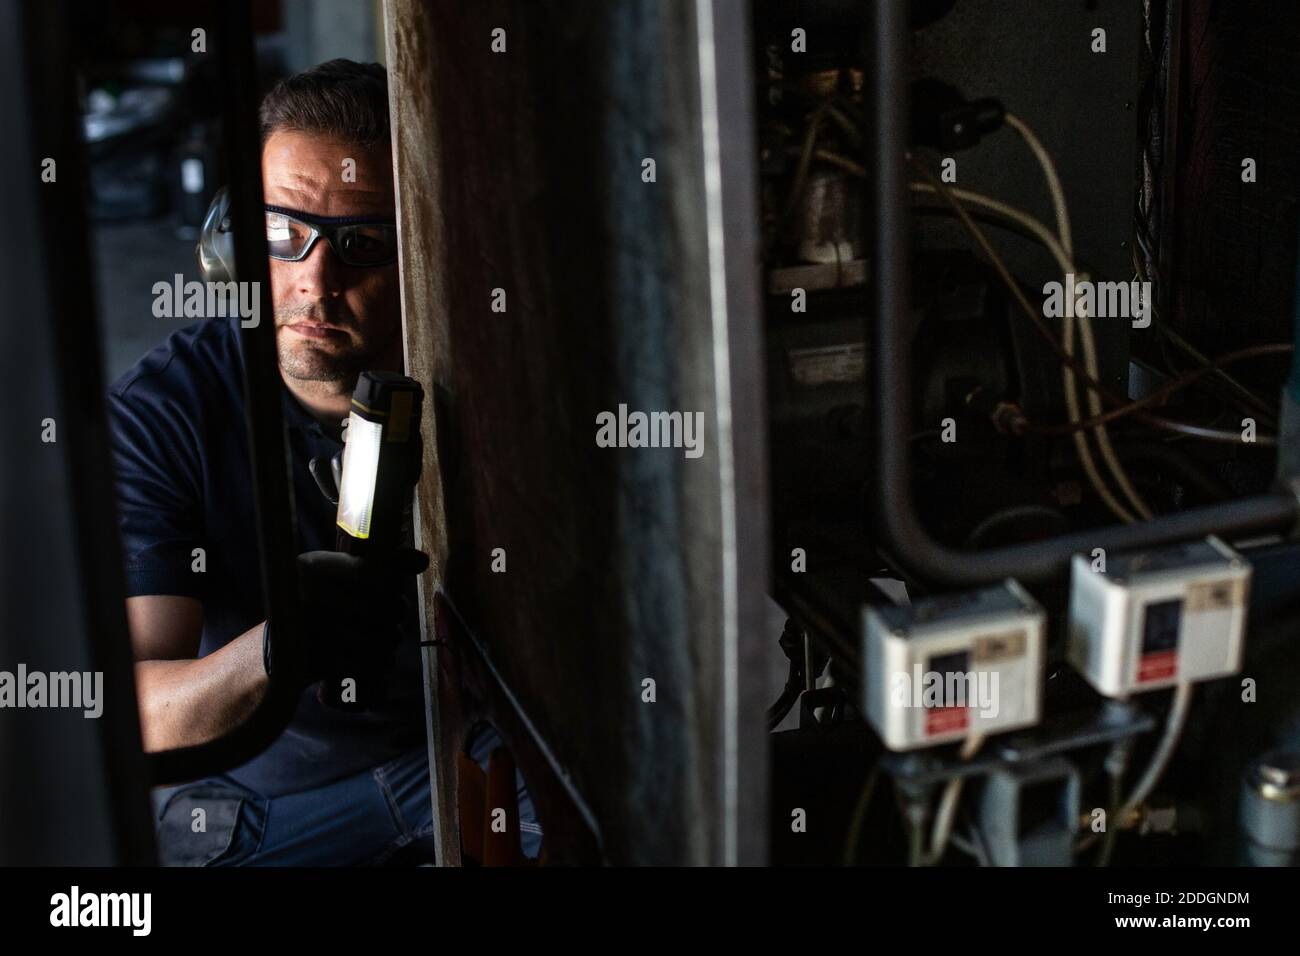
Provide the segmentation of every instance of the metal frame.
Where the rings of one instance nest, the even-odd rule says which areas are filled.
[[[46,574],[64,579],[41,598],[67,601],[34,619],[26,611],[42,601],[25,596],[5,611],[2,629],[23,628],[14,646],[33,648],[45,643],[79,642],[92,669],[105,675],[104,709],[92,732],[99,746],[88,750],[81,738],[52,740],[48,730],[21,739],[0,774],[12,773],[24,789],[72,782],[84,793],[104,792],[107,805],[101,845],[77,844],[61,836],[39,847],[40,862],[50,862],[63,852],[83,861],[106,849],[114,862],[135,865],[151,863],[156,857],[145,786],[148,767],[142,752],[122,592],[121,555],[112,487],[102,476],[112,473],[102,401],[104,390],[86,218],[85,176],[75,81],[67,39],[71,22],[65,2],[38,4],[6,4],[0,14],[0,51],[7,73],[0,92],[7,124],[14,125],[5,149],[17,169],[10,184],[22,194],[11,206],[11,235],[4,242],[6,304],[15,310],[13,331],[5,336],[6,360],[26,367],[36,353],[55,366],[34,372],[25,367],[5,385],[20,390],[15,409],[27,428],[30,393],[24,382],[50,378],[39,386],[57,398],[59,441],[36,462],[27,463],[18,449],[7,468],[32,469],[52,480],[36,502],[4,501],[5,509],[21,509],[36,533],[59,541],[59,550],[47,551],[22,538],[10,539],[5,547],[30,562],[34,553],[72,552],[71,566],[45,568]],[[38,793],[32,804],[24,800],[19,810],[40,809],[33,819],[13,824],[47,831],[64,798]],[[58,826],[86,837],[100,811],[94,809],[73,827]],[[57,180],[46,183],[38,178],[45,157],[55,159]],[[58,749],[57,762],[40,751]],[[34,333],[18,326],[39,325]],[[29,766],[25,756],[40,754]],[[11,243],[21,252],[10,256]]]
[[[273,319],[241,330],[247,422],[265,605],[268,618],[274,620],[278,657],[291,660],[299,655],[301,636],[299,625],[296,556],[289,544],[297,540],[291,469],[282,415],[280,377]],[[261,144],[257,124],[257,77],[249,0],[228,0],[217,4],[218,30],[215,40],[224,88],[223,125],[229,160],[228,178],[233,221],[258,222],[262,216]],[[263,699],[243,724],[221,738],[199,745],[149,755],[154,784],[181,782],[234,767],[264,751],[287,727],[298,705],[298,689],[272,677]],[[259,283],[261,316],[273,316],[265,236],[260,228],[233,231],[238,281]]]
[[[107,426],[103,413],[104,389],[90,250],[86,238],[83,147],[77,120],[74,63],[65,43],[70,21],[62,3],[33,8],[28,33],[38,88],[55,96],[54,105],[34,113],[42,154],[59,156],[62,186],[51,194],[57,206],[45,219],[60,224],[59,241],[51,244],[53,317],[64,363],[65,406],[76,419],[69,453],[76,490],[74,501],[88,604],[95,618],[97,663],[110,677],[115,690],[135,693],[125,615],[115,500],[101,476],[112,473]],[[276,620],[276,638],[288,657],[297,653],[299,638],[295,554],[280,543],[296,541],[289,458],[283,428],[274,322],[265,322],[242,332],[246,406],[267,613]],[[215,41],[226,90],[224,122],[231,159],[230,180],[233,216],[248,222],[261,218],[260,138],[256,126],[256,75],[249,2],[218,3],[218,34]],[[221,738],[196,746],[148,754],[147,773],[153,785],[187,781],[241,764],[261,752],[284,731],[297,706],[298,690],[273,679],[263,700],[244,724]],[[235,233],[235,246],[241,281],[260,282],[261,315],[273,315],[264,235],[259,229]],[[138,722],[133,712],[129,728],[123,726],[113,749],[119,753],[140,749]],[[113,765],[109,770],[115,792],[130,782]]]

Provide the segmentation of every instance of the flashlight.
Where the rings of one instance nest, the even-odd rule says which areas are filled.
[[[415,379],[389,372],[364,372],[359,376],[345,429],[336,518],[336,550],[365,557],[377,557],[408,546],[412,524],[412,492],[420,474],[422,455],[420,424],[423,390]],[[384,699],[382,674],[334,675],[320,684],[321,702],[337,709],[355,711],[370,709]]]
[[[347,422],[336,519],[337,531],[336,549],[357,555],[373,554],[403,546],[410,521],[411,492],[419,476],[421,464],[420,417],[424,390],[415,379],[389,372],[362,372],[353,394],[350,415]]]

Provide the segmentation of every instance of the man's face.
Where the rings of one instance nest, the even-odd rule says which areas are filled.
[[[363,370],[384,367],[400,357],[400,306],[397,264],[361,267],[345,265],[322,235],[301,262],[273,259],[269,262],[280,368],[285,376],[304,381],[342,382],[354,379]],[[267,139],[262,157],[265,202],[317,217],[393,217],[395,213],[390,151],[383,145],[369,150],[295,131],[277,131]],[[343,176],[355,160],[355,176]]]

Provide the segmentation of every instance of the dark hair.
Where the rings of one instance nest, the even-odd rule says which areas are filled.
[[[390,136],[386,69],[378,63],[361,64],[347,59],[334,59],[280,80],[263,99],[259,113],[262,143],[276,131],[289,130],[321,135],[352,145],[367,148],[388,142]]]

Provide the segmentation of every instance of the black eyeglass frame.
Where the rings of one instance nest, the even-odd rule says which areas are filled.
[[[287,207],[265,204],[264,212],[285,216],[310,228],[311,234],[301,251],[295,256],[278,255],[271,253],[268,245],[268,255],[275,260],[296,262],[301,261],[310,254],[318,239],[324,238],[341,261],[350,266],[361,268],[389,265],[398,260],[396,240],[392,256],[376,262],[354,262],[341,250],[340,235],[345,229],[358,226],[390,226],[396,229],[395,217],[350,216],[340,217],[318,217]]]

